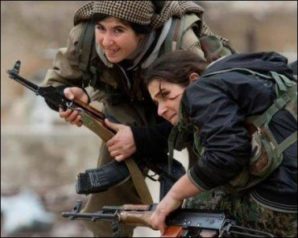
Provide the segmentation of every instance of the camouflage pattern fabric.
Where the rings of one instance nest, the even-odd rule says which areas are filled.
[[[200,209],[224,211],[227,215],[236,220],[237,224],[238,225],[270,233],[277,237],[297,237],[297,213],[285,213],[271,210],[255,202],[249,194],[240,195],[238,194],[226,194],[220,190],[210,190],[202,193],[195,197],[186,200],[185,205],[186,208],[195,208]]]

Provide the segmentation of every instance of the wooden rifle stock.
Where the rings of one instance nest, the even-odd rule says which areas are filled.
[[[167,227],[164,233],[164,234],[161,235],[161,237],[183,237],[183,234],[184,230],[182,226],[171,226]]]
[[[105,142],[106,142],[115,135],[115,131],[109,128],[105,125],[104,120],[106,118],[104,114],[91,106],[83,102],[78,100],[74,100],[73,103],[72,109],[77,110],[81,116],[82,118],[83,125],[85,126],[96,134]]]
[[[136,226],[140,226],[152,228],[149,222],[150,216],[151,216],[153,212],[151,211],[121,211],[119,215],[120,222],[124,224]],[[161,236],[162,237],[182,237],[184,230],[182,226],[168,226],[165,231]]]
[[[148,227],[152,229],[152,228],[149,222],[150,217],[155,209],[155,204],[154,206],[146,205],[137,205],[127,204],[122,206],[123,212],[122,210],[119,214],[119,221],[124,224],[132,225],[137,226],[143,226]],[[184,231],[182,226],[178,226],[172,225],[174,226],[168,226],[165,231],[161,236],[162,237],[182,237],[183,231]]]

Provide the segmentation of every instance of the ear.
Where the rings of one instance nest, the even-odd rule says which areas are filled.
[[[189,79],[190,83],[191,83],[199,79],[199,74],[198,74],[194,72],[193,72],[189,75]]]

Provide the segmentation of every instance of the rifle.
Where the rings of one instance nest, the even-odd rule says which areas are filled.
[[[167,217],[166,222],[167,227],[165,232],[161,237],[204,237],[204,233],[208,233],[208,237],[230,237],[234,235],[242,237],[274,237],[272,234],[265,232],[236,225],[235,221],[229,218],[222,212],[212,212],[204,210],[184,208],[179,208],[173,212]],[[120,206],[103,206],[101,210],[93,213],[80,213],[82,202],[79,200],[71,212],[62,212],[62,216],[71,220],[79,219],[84,220],[90,220],[94,222],[98,220],[108,221],[112,223],[113,237],[119,237],[121,233],[120,227],[120,223],[135,226],[140,226],[152,228],[149,222],[150,217],[158,204],[144,205],[127,204]]]
[[[65,109],[63,110],[69,109],[78,111],[82,117],[84,121],[84,125],[90,129],[98,135],[100,132],[100,137],[105,141],[107,140],[115,134],[115,131],[107,127],[104,123],[105,115],[101,112],[81,101],[76,99],[74,100],[70,100],[65,97],[63,91],[52,86],[45,86],[43,87],[36,85],[19,75],[21,63],[18,59],[14,66],[11,70],[6,70],[12,80],[13,79],[24,86],[32,91],[37,95],[41,96],[48,102],[56,106]]]
[[[78,111],[82,118],[83,124],[85,126],[95,133],[105,142],[111,138],[116,133],[105,125],[104,120],[106,118],[105,114],[79,100],[70,100],[65,97],[63,91],[52,86],[45,86],[43,87],[36,85],[19,75],[21,63],[18,59],[12,69],[7,71],[10,78],[16,81],[32,91],[37,95],[41,96],[48,102],[56,106],[65,109],[63,110],[69,109]],[[76,186],[76,192],[79,194],[87,194],[105,191],[112,186],[125,182],[131,177],[127,165],[124,161],[118,162],[113,160],[100,168],[86,170],[84,173],[79,173]],[[154,172],[160,175],[161,191],[161,197],[165,195],[167,191],[178,178],[178,176],[174,176],[168,173],[166,168],[168,164],[162,163],[157,164],[151,163],[151,166],[148,162],[146,166]],[[176,174],[182,176],[185,172],[183,165],[177,161],[174,160],[172,174]],[[116,122],[118,122],[113,118],[109,118]]]

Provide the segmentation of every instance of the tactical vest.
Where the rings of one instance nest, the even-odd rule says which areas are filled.
[[[283,152],[291,145],[297,141],[297,131],[294,132],[280,143],[277,143],[269,127],[272,118],[279,110],[284,109],[291,113],[297,122],[297,83],[281,74],[271,71],[267,74],[263,74],[244,68],[232,68],[230,69],[213,72],[205,75],[204,78],[217,74],[235,71],[253,75],[256,77],[275,82],[275,88],[276,98],[270,107],[264,112],[262,114],[253,116],[246,118],[246,125],[252,139],[251,141],[253,150],[253,155],[250,159],[249,164],[249,168],[244,168],[235,179],[229,182],[229,184],[224,188],[231,192],[239,191],[250,188],[268,177],[281,163],[283,159]],[[194,135],[193,140],[194,145],[198,159],[204,153],[204,149],[200,142],[198,137]],[[178,130],[184,131],[194,127],[193,125],[186,125],[186,123],[181,123]],[[183,111],[181,110],[181,118],[183,118]],[[172,143],[174,141],[172,137]]]

